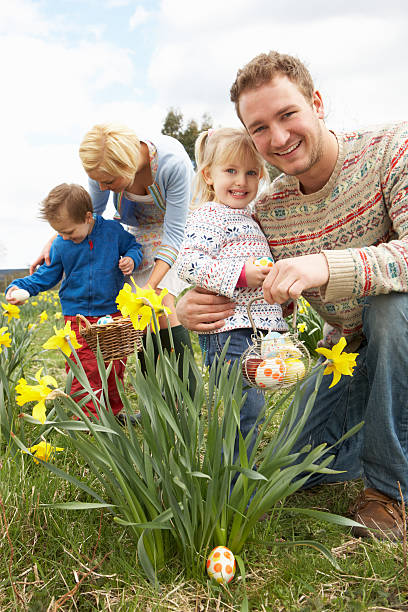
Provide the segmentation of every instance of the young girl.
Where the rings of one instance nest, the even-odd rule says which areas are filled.
[[[268,176],[263,160],[254,147],[248,134],[242,129],[222,128],[203,132],[196,141],[195,152],[197,167],[194,201],[200,207],[188,217],[184,238],[176,264],[179,276],[187,282],[232,299],[236,305],[234,314],[227,319],[223,327],[213,332],[199,334],[199,340],[207,366],[212,363],[216,355],[220,354],[228,338],[230,339],[226,358],[232,361],[238,360],[252,342],[253,329],[247,314],[247,304],[252,297],[263,297],[262,284],[270,268],[255,265],[255,259],[271,255],[266,238],[252,216],[249,204],[256,198],[260,179]],[[254,303],[250,308],[256,327],[263,330],[288,331],[279,304],[269,304],[264,300]],[[264,405],[264,394],[253,388],[245,389],[247,398],[241,410],[240,421],[241,434],[245,438],[255,423]],[[256,435],[255,430],[248,453],[252,450]],[[235,445],[235,457],[238,452],[238,439]]]

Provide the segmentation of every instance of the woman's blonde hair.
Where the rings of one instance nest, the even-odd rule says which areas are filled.
[[[200,134],[195,143],[195,155],[197,171],[194,181],[193,208],[199,206],[205,202],[210,201],[214,201],[215,195],[212,185],[207,184],[204,178],[203,171],[214,166],[228,164],[247,162],[252,166],[259,169],[259,177],[264,179],[269,183],[269,175],[266,168],[264,160],[255,148],[249,135],[245,130],[238,128],[220,128],[215,130],[211,129]]]
[[[81,143],[79,150],[79,155],[84,168],[87,173],[94,171],[98,171],[105,172],[113,177],[119,177],[129,179],[133,179],[138,167],[140,155],[140,142],[135,132],[123,125],[114,123],[104,123],[96,125],[86,133]]]

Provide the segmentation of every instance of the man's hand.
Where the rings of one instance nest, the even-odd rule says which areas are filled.
[[[124,275],[129,275],[133,272],[134,266],[134,262],[132,258],[128,256],[124,256],[126,257],[121,257],[121,258],[118,265],[120,270],[121,270]]]
[[[37,267],[45,262],[47,266],[51,264],[50,256],[50,252],[51,246],[53,242],[57,235],[56,233],[51,239],[49,239],[42,249],[40,254],[35,261],[31,264],[30,269],[30,276],[34,273]]]
[[[189,291],[177,302],[176,311],[178,319],[183,326],[192,331],[203,332],[212,331],[221,328],[225,323],[225,319],[234,313],[234,304],[226,297],[216,295],[198,287]]]
[[[263,284],[263,289],[265,300],[270,303],[277,303],[281,304],[285,302],[289,299],[298,299],[304,290],[311,288],[324,286],[329,281],[329,268],[324,254],[320,253],[291,258],[283,259],[275,263],[265,280]]]
[[[260,287],[263,283],[268,274],[271,269],[270,267],[257,265],[254,262],[254,258],[248,259],[245,263],[245,275],[247,286],[251,288],[255,288]]]

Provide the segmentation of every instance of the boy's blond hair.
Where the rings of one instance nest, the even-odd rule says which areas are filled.
[[[277,76],[285,76],[296,85],[307,100],[312,102],[315,89],[312,77],[304,64],[296,57],[280,53],[276,51],[272,51],[258,55],[254,58],[241,69],[237,73],[236,79],[231,88],[230,93],[231,100],[235,105],[236,113],[242,122],[239,110],[239,98],[244,91],[255,89],[269,82]]]
[[[70,184],[64,183],[53,188],[47,196],[42,202],[40,208],[40,217],[50,222],[60,219],[66,213],[72,222],[81,223],[85,222],[87,212],[93,212],[93,208],[91,198],[85,188],[77,184]]]
[[[104,172],[116,178],[119,177],[129,179],[133,179],[138,168],[140,156],[140,141],[134,131],[121,124],[111,123],[103,123],[96,125],[85,134],[79,149],[79,155],[84,168],[87,173],[94,171],[99,171]]]
[[[199,206],[205,202],[210,201],[214,201],[215,195],[212,185],[208,185],[205,180],[203,175],[203,171],[217,165],[232,164],[236,163],[247,162],[255,168],[259,169],[259,177],[264,179],[269,183],[269,176],[263,159],[255,148],[251,139],[247,132],[240,128],[221,128],[214,130],[212,129],[202,132],[197,139],[195,145],[195,155],[197,171],[194,181],[193,208]]]

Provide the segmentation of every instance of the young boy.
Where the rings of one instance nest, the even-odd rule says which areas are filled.
[[[79,342],[82,346],[77,353],[94,391],[101,391],[101,383],[95,356],[79,333],[75,315],[80,314],[85,315],[91,324],[104,315],[120,316],[115,303],[116,297],[124,283],[124,275],[129,275],[142,261],[142,247],[117,221],[107,220],[98,215],[94,214],[91,199],[87,191],[79,185],[65,183],[54,188],[42,203],[40,210],[41,215],[58,234],[52,245],[50,254],[51,264],[41,266],[31,275],[14,281],[6,288],[6,300],[13,304],[21,303],[12,296],[17,288],[28,290],[31,296],[52,288],[63,278],[59,293],[62,310],[66,322],[71,320],[71,328],[76,332]],[[126,360],[114,360],[108,383],[109,400],[113,414],[118,414],[123,407],[116,384],[115,375],[123,381]],[[94,403],[90,401],[83,406],[86,414],[96,415]],[[84,389],[75,378],[72,385],[71,395]],[[75,400],[79,401],[86,393],[75,395]]]

